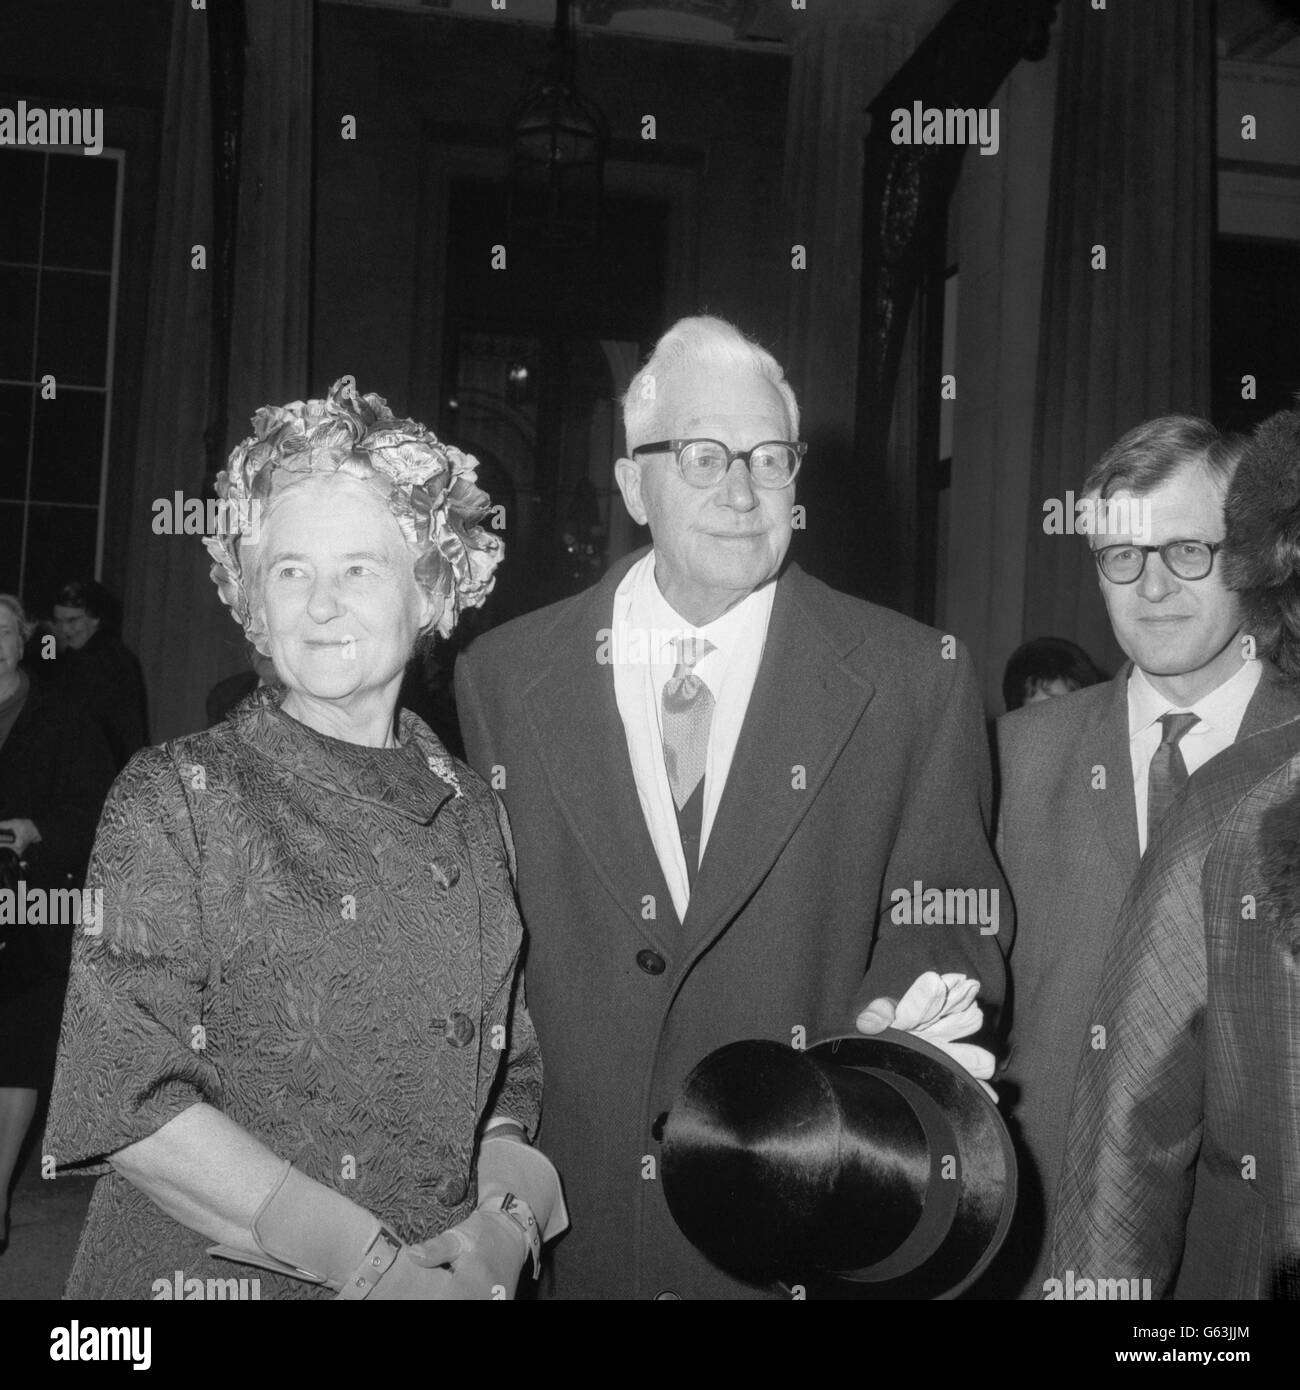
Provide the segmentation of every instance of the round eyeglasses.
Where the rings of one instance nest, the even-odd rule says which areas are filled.
[[[1221,542],[1212,543],[1189,539],[1175,539],[1160,545],[1119,544],[1094,549],[1092,553],[1104,577],[1114,584],[1129,584],[1137,581],[1144,571],[1148,556],[1158,552],[1167,568],[1180,580],[1198,580],[1207,577],[1212,570],[1216,553],[1223,547]]]
[[[757,444],[747,451],[734,451],[722,442],[711,439],[672,439],[643,444],[632,449],[633,456],[643,453],[674,453],[679,474],[690,486],[701,489],[712,488],[727,475],[734,460],[739,459],[744,462],[755,485],[761,488],[778,489],[788,486],[796,475],[808,446],[805,442],[767,441]]]

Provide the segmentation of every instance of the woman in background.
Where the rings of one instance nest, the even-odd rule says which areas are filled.
[[[0,895],[0,1066],[0,1254],[8,1245],[10,1192],[15,1167],[42,1090],[48,1090],[53,1077],[74,924],[70,909],[81,910],[81,898],[51,897],[52,890],[81,890],[99,813],[116,770],[108,745],[87,713],[59,692],[34,683],[20,664],[24,643],[33,629],[18,598],[0,593]],[[40,923],[29,922],[28,902],[46,907]],[[18,911],[17,895],[22,892],[24,909]]]

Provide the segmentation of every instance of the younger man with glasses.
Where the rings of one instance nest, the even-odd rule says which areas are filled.
[[[1225,532],[1223,502],[1246,441],[1222,436],[1208,422],[1183,415],[1148,420],[1121,438],[1094,467],[1083,488],[1098,521],[1088,539],[1116,640],[1130,659],[1113,681],[1006,715],[997,725],[1001,779],[998,845],[1017,913],[1017,934],[1010,965],[1014,988],[1007,1078],[1019,1089],[1012,1097],[1023,1145],[1018,1224],[1002,1260],[1007,1284],[1030,1298],[1043,1295],[1044,1233],[1049,1230],[1063,1163],[1070,1102],[1081,1053],[1086,1046],[1105,1047],[1104,1035],[1093,1032],[1093,1002],[1106,961],[1117,949],[1115,922],[1151,833],[1188,776],[1235,741],[1300,715],[1300,701],[1270,662],[1258,661],[1242,633],[1243,601],[1226,586],[1218,556]]]
[[[546,1067],[542,1140],[562,1172],[573,1228],[553,1253],[553,1295],[588,1299],[770,1296],[716,1270],[677,1230],[663,1197],[658,1166],[664,1118],[690,1070],[719,1045],[753,1037],[809,1045],[825,1032],[905,1026],[942,1045],[979,1027],[973,988],[995,1009],[1003,992],[1002,946],[1011,928],[987,836],[988,770],[971,661],[950,639],[896,614],[833,591],[785,561],[802,446],[796,399],[773,357],[716,318],[688,318],[668,330],[623,402],[629,451],[614,470],[631,517],[650,528],[652,548],[618,563],[594,589],[486,634],[457,664],[457,693],[469,760],[502,791],[518,847],[517,885],[528,935],[527,992]],[[961,1043],[951,1049],[978,1076],[992,1073],[992,1054]],[[912,895],[956,889],[940,921]],[[993,907],[979,919],[956,910],[958,894]]]

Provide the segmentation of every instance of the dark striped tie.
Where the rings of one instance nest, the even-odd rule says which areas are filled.
[[[662,692],[662,709],[664,758],[688,872],[688,881],[692,886],[699,862],[705,773],[714,698],[708,686],[693,670],[694,665],[716,647],[705,638],[678,638],[673,640],[677,653],[677,663]]]
[[[1165,713],[1160,719],[1164,735],[1150,762],[1147,798],[1147,830],[1148,844],[1164,814],[1189,775],[1184,759],[1178,745],[1182,738],[1200,719],[1195,713]]]

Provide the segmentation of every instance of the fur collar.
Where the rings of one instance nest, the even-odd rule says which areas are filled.
[[[1300,784],[1262,816],[1260,830],[1262,871],[1269,901],[1276,905],[1283,920],[1295,919],[1300,913]]]

